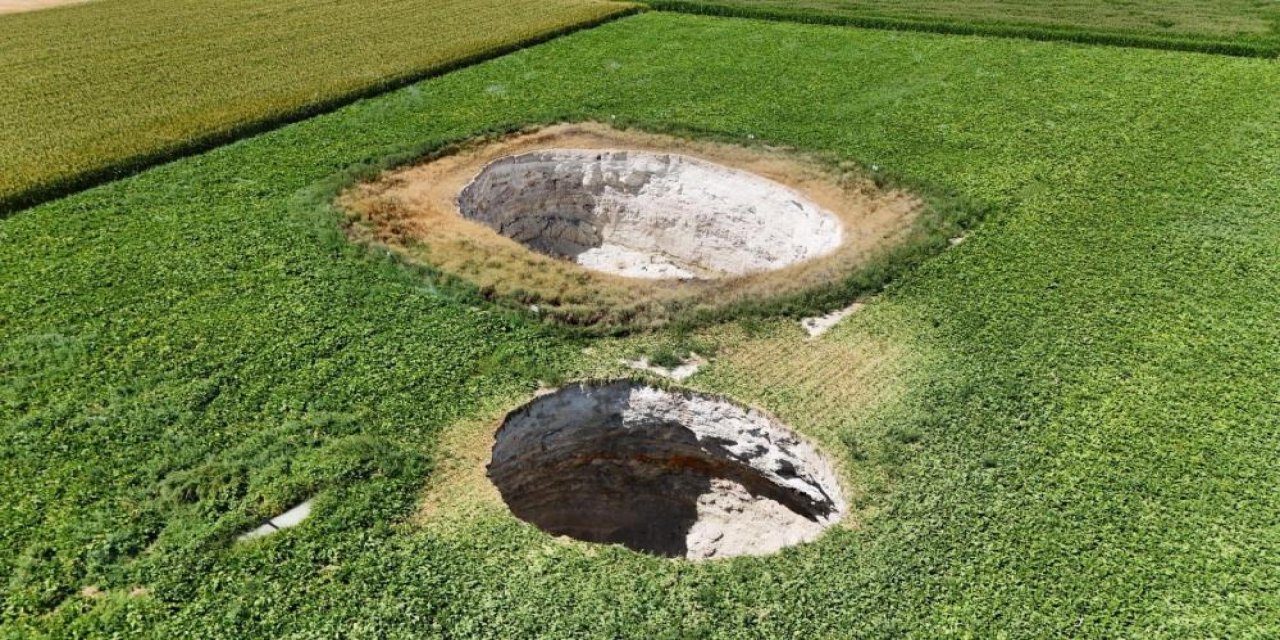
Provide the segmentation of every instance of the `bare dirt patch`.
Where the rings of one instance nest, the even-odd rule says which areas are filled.
[[[652,363],[647,356],[624,361],[626,365],[632,369],[643,371],[674,380],[678,382],[686,380],[695,374],[708,363],[706,359],[696,354],[692,354],[677,365],[670,367],[662,366]]]
[[[924,203],[910,192],[881,190],[865,177],[850,173],[838,174],[813,159],[788,152],[614,129],[599,123],[555,125],[495,140],[482,140],[424,163],[392,171],[347,190],[338,200],[349,216],[349,234],[354,240],[388,246],[416,261],[428,263],[476,285],[488,296],[536,306],[541,314],[566,323],[654,326],[686,310],[709,309],[801,291],[844,278],[879,252],[904,240]],[[522,155],[546,164],[548,151],[598,157],[641,159],[646,180],[665,171],[647,169],[654,161],[703,169],[713,164],[712,176],[752,177],[779,187],[773,194],[796,194],[794,205],[777,196],[792,219],[775,212],[750,218],[749,224],[776,222],[776,227],[734,236],[734,226],[690,240],[685,233],[649,246],[630,229],[631,238],[598,258],[618,269],[589,268],[564,255],[603,247],[602,232],[563,221],[565,208],[600,208],[594,193],[581,188],[589,173],[577,170],[551,177],[578,181],[570,197],[549,197],[549,210],[535,213],[543,228],[558,225],[554,240],[577,238],[574,251],[560,251],[565,245],[548,241],[545,253],[495,230],[512,221],[498,213],[486,221],[467,219],[459,205],[460,194],[488,168]],[[741,269],[698,255],[698,250],[720,244],[735,252],[756,235],[774,233],[780,240],[756,246],[773,246],[821,226],[824,214],[834,218],[839,228],[838,242],[792,243],[785,254],[737,252],[730,263],[747,265]],[[540,226],[518,223],[509,235],[528,241],[542,232]],[[684,224],[703,214],[699,206],[688,206],[689,218],[647,225],[652,230]],[[722,184],[702,185],[721,200],[731,197]],[[679,202],[681,185],[674,184],[668,202]],[[516,194],[490,185],[490,194]],[[647,264],[660,277],[642,277]],[[497,197],[484,205],[497,213]],[[703,228],[715,221],[703,215]]]
[[[78,4],[82,4],[95,0],[0,0],[0,15],[16,13],[20,13],[52,8],[60,6]]]

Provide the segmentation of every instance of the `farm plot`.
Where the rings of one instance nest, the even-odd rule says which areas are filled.
[[[1280,7],[1273,2],[1246,0],[1202,2],[1196,0],[1115,2],[1104,0],[1072,0],[1064,2],[1046,2],[1039,0],[798,0],[649,0],[655,8],[718,15],[734,15],[797,21],[964,34],[981,34],[1113,44],[1270,57],[1280,56]]]
[[[1277,512],[1280,277],[1280,78],[1274,61],[1140,50],[859,30],[651,13],[615,22],[24,211],[0,223],[0,622],[8,635],[469,637],[1218,636],[1264,635],[1280,626]],[[615,341],[590,340],[488,304],[472,291],[348,243],[332,210],[313,206],[352,166],[387,157],[398,162],[479,134],[568,118],[798,148],[932,185],[988,205],[988,218],[960,244],[906,274],[827,334],[811,340],[795,319],[752,320]],[[818,540],[768,556],[695,563],[553,538],[502,509],[482,471],[496,419],[530,399],[539,385],[585,374],[622,372],[621,359],[695,346],[711,359],[687,384],[764,408],[825,451],[844,475],[848,512]],[[245,544],[235,538],[308,498],[313,509],[303,525]]]
[[[343,3],[308,0],[263,3],[250,0],[111,0],[70,7],[3,16],[0,30],[0,178],[0,215],[14,204],[37,199],[289,119],[296,119],[361,95],[497,53],[575,26],[596,22],[628,9],[627,4],[593,0],[450,0]]]

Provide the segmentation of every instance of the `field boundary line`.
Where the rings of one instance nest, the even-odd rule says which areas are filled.
[[[648,10],[645,5],[619,3],[619,10],[606,15],[551,30],[528,38],[482,50],[454,60],[386,78],[361,88],[340,93],[275,114],[237,124],[180,142],[168,148],[136,155],[8,194],[0,194],[0,221],[24,210],[89,189],[132,176],[163,164],[207,152],[226,145],[343,108],[361,100],[370,98],[523,50],[578,32],[595,28],[614,21],[640,14]]]
[[[795,23],[943,34],[1016,38],[1049,42],[1058,42],[1199,53],[1266,59],[1280,57],[1280,43],[1225,42],[1221,40],[1175,37],[1061,27],[991,23],[953,22],[926,19],[828,14],[789,9],[751,8],[686,0],[643,0],[654,10],[667,12],[718,17],[742,18]]]

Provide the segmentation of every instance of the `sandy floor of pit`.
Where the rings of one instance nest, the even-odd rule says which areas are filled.
[[[96,0],[0,0],[0,15],[34,11],[67,5],[82,4]]]

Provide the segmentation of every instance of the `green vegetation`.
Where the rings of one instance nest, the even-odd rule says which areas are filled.
[[[1245,56],[1274,57],[1280,55],[1280,5],[1266,0],[1229,0],[1210,2],[1195,0],[1114,2],[1110,0],[1071,0],[1063,2],[1032,0],[646,0],[653,8],[707,15],[730,16],[956,34],[992,35],[1217,53]]]
[[[691,358],[696,356],[711,357],[716,355],[718,348],[717,342],[701,339],[686,333],[674,333],[668,332],[660,335],[664,338],[658,344],[650,345],[643,349],[641,354],[648,359],[650,365],[672,369],[682,365]]]
[[[488,57],[627,10],[629,5],[601,0],[392,0],[369,3],[288,0],[266,4],[253,0],[114,0],[0,17],[0,167],[0,211],[83,186],[197,149],[319,112],[351,100]]]
[[[656,348],[650,351],[648,357],[650,364],[657,367],[674,368],[683,364],[692,354],[691,350],[676,348],[664,345]]]
[[[12,637],[844,637],[1239,637],[1272,635],[1280,626],[1280,512],[1274,494],[1280,483],[1280,330],[1280,69],[1275,61],[1141,50],[846,29],[650,13],[582,32],[27,210],[0,222],[0,634]],[[448,425],[485,422],[547,380],[600,366],[582,340],[341,242],[333,219],[316,222],[310,198],[351,166],[522,124],[561,118],[625,121],[808,149],[928,183],[987,205],[989,218],[962,243],[898,279],[864,310],[816,342],[803,340],[794,321],[751,319],[694,335],[722,347],[694,384],[764,406],[840,455],[858,486],[856,525],[773,557],[691,564],[553,540],[497,510],[426,527],[411,517],[426,484],[447,461],[436,445]],[[301,527],[235,546],[233,536],[305,496],[316,495],[314,516]]]

